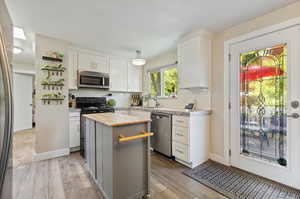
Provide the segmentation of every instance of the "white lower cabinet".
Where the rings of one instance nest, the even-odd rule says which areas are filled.
[[[72,151],[79,150],[80,144],[80,113],[78,112],[72,112],[70,113],[69,122],[69,147],[71,150]]]
[[[205,113],[199,112],[194,112],[187,116],[179,116],[173,115],[172,134],[172,153],[176,160],[189,167],[193,168],[203,163],[209,159],[209,115]]]

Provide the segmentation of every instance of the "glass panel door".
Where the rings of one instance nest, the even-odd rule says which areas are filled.
[[[281,45],[271,46],[268,48],[261,49],[240,54],[240,140],[241,155],[248,156],[278,164],[282,166],[287,166],[287,119],[286,119],[288,95],[287,94],[288,81],[287,66],[287,44],[279,44]]]
[[[300,80],[299,76],[300,72],[300,26],[295,26],[290,28],[256,36],[230,45],[230,52],[231,56],[230,65],[230,100],[231,104],[230,115],[230,147],[231,151],[230,164],[235,167],[296,188],[300,190],[300,155],[299,157],[300,146],[299,142],[300,138],[300,102]]]

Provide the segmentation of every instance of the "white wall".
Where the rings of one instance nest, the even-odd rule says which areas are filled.
[[[35,64],[23,63],[18,63],[14,62],[12,63],[13,69],[13,71],[16,72],[26,73],[31,74],[35,74],[36,70],[35,68]]]
[[[212,118],[211,127],[211,153],[221,158],[225,157],[224,156],[224,107],[224,71],[224,51],[224,41],[228,40],[241,35],[272,25],[286,21],[286,20],[300,16],[300,2],[298,2],[274,11],[244,23],[236,26],[215,34],[213,41],[213,60],[212,83],[212,113],[211,120]]]
[[[41,99],[43,94],[54,92],[52,91],[44,90],[41,85],[41,81],[47,76],[46,72],[41,71],[41,66],[46,62],[42,60],[42,56],[47,54],[48,51],[55,51],[64,54],[64,59],[63,64],[67,69],[68,63],[68,55],[67,51],[70,43],[63,41],[48,37],[38,34],[35,41],[35,48],[36,56],[35,54],[36,64],[36,132],[36,145],[37,159],[42,154],[48,152],[63,150],[69,148],[69,127],[68,96],[68,73],[66,72],[63,73],[64,83],[65,84],[63,90],[58,92],[62,92],[66,97],[62,105],[55,105],[57,104],[47,105],[43,104]]]
[[[199,88],[194,88],[192,89],[179,89],[177,97],[175,99],[171,98],[163,98],[158,100],[160,104],[162,107],[179,108],[184,108],[184,106],[188,103],[193,103],[196,99],[197,103],[197,107],[201,109],[210,109],[211,105],[211,97],[210,90],[206,91],[204,91]],[[144,93],[149,93],[149,85],[148,70],[175,63],[177,60],[177,49],[173,49],[173,50],[167,52],[160,55],[149,60],[147,60],[147,63],[144,67],[144,90],[143,88]]]

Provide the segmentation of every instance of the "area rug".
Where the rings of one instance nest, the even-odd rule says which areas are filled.
[[[300,199],[300,190],[296,190],[286,186],[246,172],[240,170],[232,167],[228,167],[218,163],[211,161],[209,161],[193,169],[190,169],[183,172],[184,174],[205,185],[211,188],[229,198],[236,199],[242,198],[246,199]]]

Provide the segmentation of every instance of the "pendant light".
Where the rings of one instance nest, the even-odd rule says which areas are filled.
[[[142,59],[141,52],[140,50],[136,50],[136,58],[132,59],[132,64],[136,66],[142,66],[146,64],[146,61],[143,57]]]

